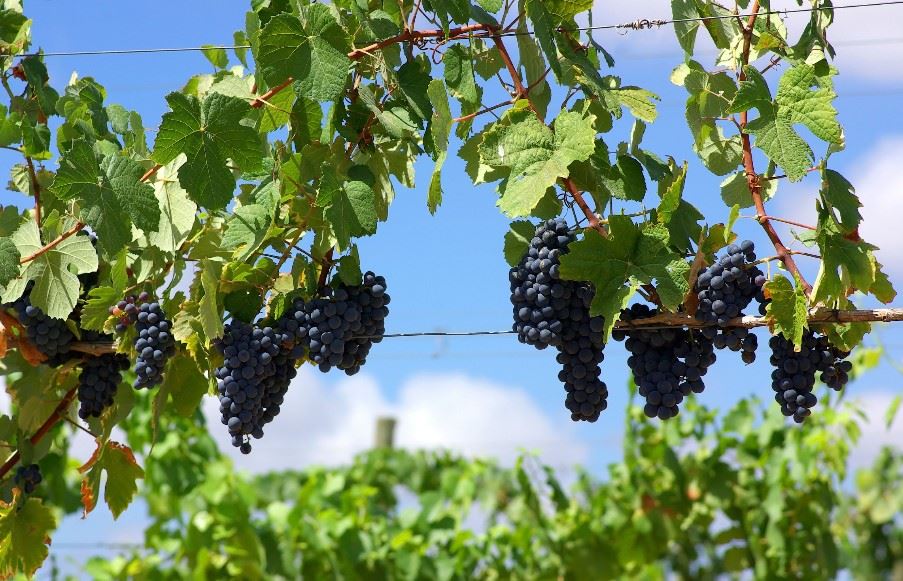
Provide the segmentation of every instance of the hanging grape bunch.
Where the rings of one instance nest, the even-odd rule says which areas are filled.
[[[122,380],[122,372],[129,368],[129,361],[126,356],[119,354],[106,354],[91,358],[83,362],[78,384],[77,393],[79,404],[78,416],[82,419],[87,419],[91,417],[99,417],[106,408],[112,405],[118,386]]]
[[[48,358],[47,364],[54,367],[65,363],[69,358],[71,344],[77,339],[64,320],[50,318],[39,308],[31,304],[30,296],[34,283],[29,283],[24,294],[11,305],[16,313],[19,321],[25,329],[28,338],[39,351]]]
[[[514,319],[513,329],[518,335],[518,340],[541,350],[551,345],[559,350],[556,360],[563,366],[558,376],[567,392],[565,403],[573,421],[596,421],[607,406],[608,387],[600,378],[604,344],[604,320],[600,317],[590,317],[589,309],[595,292],[590,284],[560,279],[560,257],[568,253],[568,246],[575,238],[564,219],[548,220],[537,227],[527,251],[518,265],[509,271],[509,277]]]
[[[29,464],[31,465],[17,467],[14,477],[14,481],[15,485],[21,487],[25,495],[32,494],[43,479],[38,464]]]
[[[677,328],[639,329],[633,330],[615,329],[612,334],[613,339],[624,342],[630,355],[628,362],[640,395],[646,399],[644,413],[649,417],[657,417],[663,420],[675,417],[684,398],[692,393],[701,394],[705,388],[703,377],[716,359],[712,341],[700,332]],[[642,304],[636,304],[622,311],[620,320],[629,326],[631,322],[655,316],[659,311]]]
[[[150,293],[142,292],[138,297],[130,296],[110,309],[111,314],[120,318],[115,329],[122,334],[129,325],[134,324],[137,332],[133,345],[137,353],[134,369],[136,377],[133,386],[137,389],[150,388],[162,383],[165,366],[170,357],[175,354],[176,343],[171,333],[172,325],[158,302],[150,302]]]
[[[727,328],[728,322],[732,319],[743,315],[746,308],[753,300],[763,298],[762,289],[766,279],[761,270],[754,264],[756,260],[755,247],[753,242],[746,240],[739,245],[731,245],[727,247],[727,254],[719,258],[710,266],[700,273],[696,285],[698,304],[696,315],[697,320],[716,326],[705,327],[702,332],[712,341],[717,349],[728,348],[733,351],[739,351],[744,362],[748,364],[754,362],[758,344],[756,336],[750,333],[748,329],[740,327]]]
[[[772,373],[772,387],[775,392],[775,399],[785,416],[792,417],[795,422],[801,423],[811,414],[811,410],[818,402],[817,396],[812,392],[816,382],[816,373],[821,372],[820,379],[835,391],[840,391],[848,381],[848,374],[853,365],[844,359],[850,354],[833,347],[825,335],[818,336],[813,330],[805,330],[800,351],[796,351],[793,344],[782,335],[775,335],[768,341],[772,351],[770,362],[775,368]]]

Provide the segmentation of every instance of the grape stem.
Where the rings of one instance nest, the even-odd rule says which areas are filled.
[[[811,293],[812,287],[805,279],[796,264],[791,253],[783,243],[775,229],[765,208],[761,190],[761,179],[756,171],[752,151],[751,141],[746,129],[748,122],[748,111],[742,111],[740,115],[739,125],[741,130],[743,161],[748,187],[756,208],[757,219],[765,231],[773,245],[777,255],[787,270],[798,278],[807,296]],[[741,55],[738,79],[742,82],[746,80],[746,75],[744,69],[749,63],[752,37],[755,23],[760,7],[759,0],[754,0],[746,24],[743,28],[743,49]]]
[[[76,396],[77,387],[73,387],[65,395],[51,414],[31,437],[30,442],[32,446],[37,445],[67,413],[68,408]],[[4,478],[8,473],[20,461],[20,453],[17,449],[6,461],[0,468],[0,479]],[[109,348],[112,350],[112,343]]]

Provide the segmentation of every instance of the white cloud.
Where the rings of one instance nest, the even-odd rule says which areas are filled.
[[[863,218],[860,234],[864,240],[879,247],[876,255],[893,282],[903,279],[903,236],[900,236],[898,210],[903,207],[903,174],[899,172],[900,159],[903,154],[903,135],[894,135],[880,140],[869,150],[860,155],[850,166],[854,169],[845,174],[854,186],[863,206],[861,210]],[[815,179],[805,181],[806,186],[791,186],[777,197],[782,215],[806,223],[814,223],[816,218],[814,188],[818,187]]]
[[[903,59],[903,40],[900,35],[898,23],[903,19],[903,6],[883,6],[876,8],[839,9],[835,13],[835,21],[829,29],[829,39],[837,51],[836,63],[843,77],[858,78],[879,84],[900,85],[903,81],[903,67],[888,66]],[[615,56],[663,56],[672,54],[676,57],[675,64],[680,61],[681,54],[671,25],[658,28],[629,32],[611,30],[596,32],[597,40],[605,46],[616,49]],[[635,0],[631,2],[604,1],[596,0],[594,11],[594,25],[620,24],[645,19],[667,19],[671,17],[670,3],[660,0]],[[804,13],[787,14],[784,20],[788,28],[791,40],[796,39],[809,20],[809,15]],[[714,54],[714,48],[702,28],[698,36],[697,51],[707,51]],[[771,4],[774,10],[795,9],[801,8],[795,0],[774,0]]]
[[[399,447],[411,449],[448,449],[468,456],[493,457],[510,464],[521,450],[536,451],[542,460],[556,466],[566,467],[587,461],[588,449],[575,435],[573,427],[563,413],[553,416],[545,413],[523,390],[463,374],[435,374],[414,376],[401,385],[396,402],[390,401],[373,377],[362,375],[328,385],[309,367],[304,367],[290,388],[280,415],[266,429],[264,438],[253,442],[254,449],[250,456],[243,456],[230,446],[225,428],[220,424],[217,399],[207,397],[203,406],[212,431],[222,449],[235,458],[238,467],[254,471],[303,467],[310,464],[334,465],[348,462],[354,455],[371,447],[376,418],[388,415],[398,419],[396,442]]]
[[[860,424],[862,433],[859,441],[850,456],[849,470],[853,473],[856,469],[871,466],[881,449],[886,446],[900,448],[903,441],[903,413],[898,413],[896,420],[888,429],[886,422],[886,414],[895,396],[891,392],[871,391],[863,394],[853,401],[863,410],[867,419]]]

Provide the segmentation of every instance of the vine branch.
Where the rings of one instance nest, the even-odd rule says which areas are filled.
[[[31,437],[30,441],[32,445],[37,445],[65,415],[77,392],[77,386],[68,391],[51,414]],[[0,468],[0,479],[4,478],[9,471],[17,464],[20,459],[20,453],[17,449]]]
[[[752,151],[751,141],[749,135],[745,130],[748,123],[748,111],[742,111],[740,115],[739,125],[741,130],[742,150],[742,158],[748,186],[756,209],[757,220],[762,226],[773,245],[778,256],[788,271],[799,279],[807,295],[811,293],[812,287],[804,278],[787,247],[783,243],[773,225],[764,205],[761,189],[760,177],[756,171]],[[749,63],[752,37],[755,23],[760,7],[759,0],[754,0],[746,24],[743,28],[743,48],[740,61],[739,78],[741,82],[746,80],[746,75],[744,69]]]

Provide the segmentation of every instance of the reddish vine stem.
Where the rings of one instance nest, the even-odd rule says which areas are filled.
[[[773,221],[784,223],[813,231],[817,229],[816,227],[787,219],[768,215],[769,216],[756,216],[758,221],[764,220]]]
[[[145,182],[156,174],[163,166],[159,164],[155,164],[143,174],[139,180],[139,182]]]
[[[444,30],[439,29],[415,31],[411,30],[405,31],[397,35],[372,44],[367,46],[350,51],[347,55],[350,60],[358,60],[386,47],[408,41],[429,38],[440,38],[445,37],[450,38],[477,31],[489,31],[493,29],[490,25],[482,24],[475,24],[449,29],[447,36]]]
[[[274,96],[291,85],[294,81],[293,77],[288,77],[286,81],[270,89],[263,94],[255,98],[251,105],[252,108],[258,108],[263,107],[266,102]]]
[[[34,260],[54,248],[67,239],[80,231],[85,225],[83,222],[79,221],[69,229],[61,234],[55,239],[33,253],[20,260],[20,266]]]
[[[783,243],[771,222],[765,208],[761,192],[760,178],[756,171],[752,151],[751,139],[745,129],[748,123],[748,111],[743,111],[740,115],[739,125],[741,129],[742,151],[742,156],[748,187],[756,208],[757,220],[762,226],[773,245],[777,255],[790,273],[799,279],[807,295],[811,293],[812,287],[804,278],[787,247]],[[751,47],[752,36],[756,19],[760,8],[759,0],[754,0],[750,9],[750,14],[743,31],[744,38],[740,66],[739,78],[741,82],[747,79],[743,68],[748,65]]]
[[[330,249],[324,256],[319,278],[318,283],[318,288],[324,287],[333,263],[333,257],[334,249]]]
[[[32,445],[37,445],[65,415],[77,392],[77,387],[73,387],[64,396],[52,413],[31,437],[30,441]],[[20,458],[20,454],[17,449],[4,464],[0,468],[0,479],[4,478],[9,471],[17,464]]]

